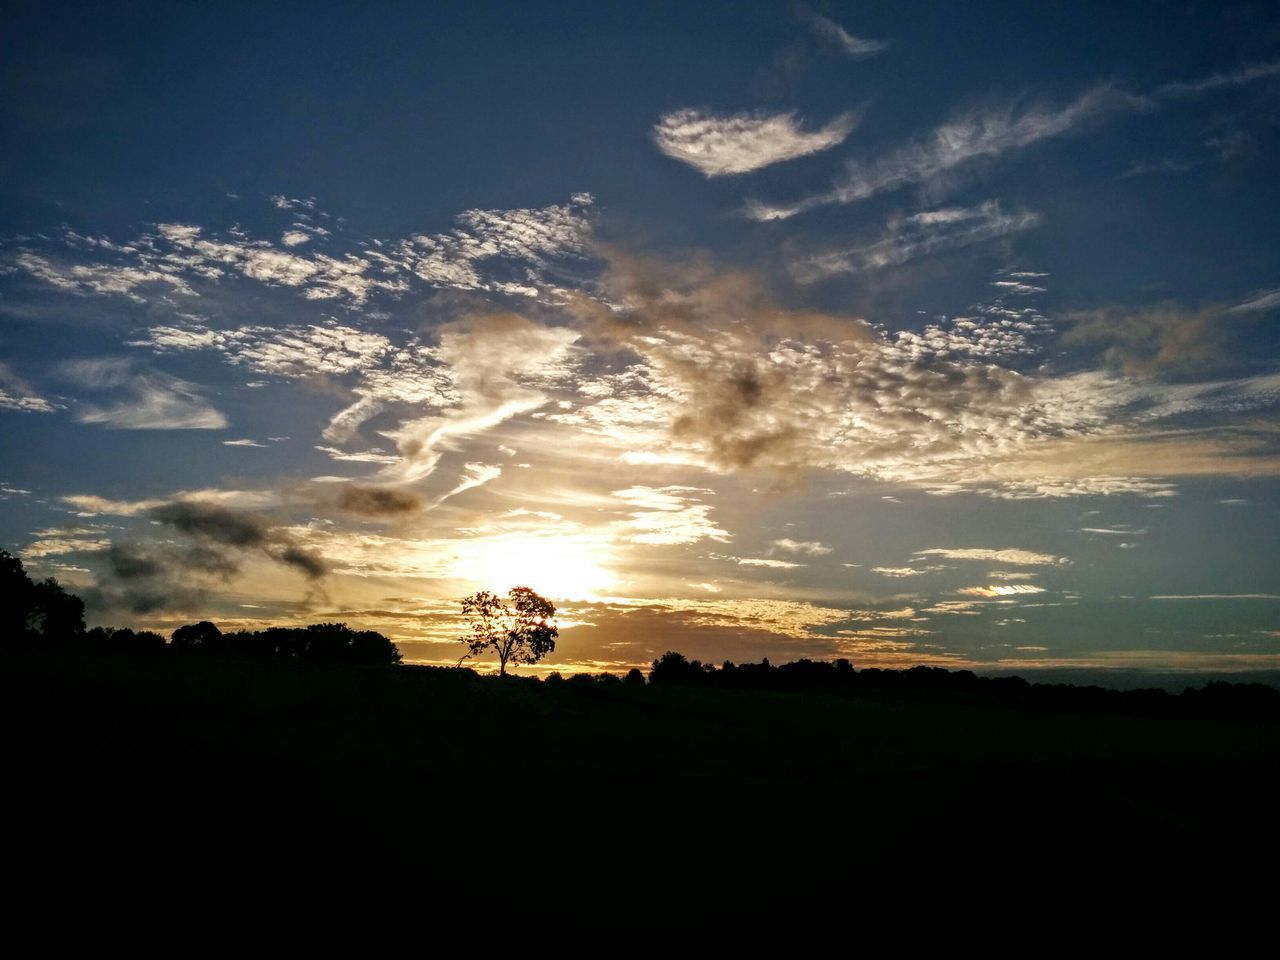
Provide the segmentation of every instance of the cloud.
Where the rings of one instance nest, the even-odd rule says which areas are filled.
[[[997,199],[967,208],[946,208],[890,219],[883,238],[872,245],[824,252],[791,262],[789,268],[798,281],[806,283],[837,275],[864,272],[901,264],[923,256],[963,247],[1020,232],[1038,224],[1040,217],[1031,211],[1004,212]],[[1042,288],[1016,282],[996,281],[1010,284],[1009,293],[1025,294],[1043,292]]]
[[[175,500],[150,509],[147,513],[149,517],[190,537],[206,547],[219,546],[238,551],[261,550],[280,563],[297,569],[311,579],[318,579],[327,572],[328,567],[317,551],[298,543],[278,525],[259,515],[232,509],[215,504],[189,500]]]
[[[1125,171],[1119,175],[1121,179],[1125,179],[1150,174],[1179,173],[1185,172],[1191,168],[1191,164],[1181,161],[1170,159],[1159,161],[1135,162]]]
[[[1227,313],[1244,313],[1269,311],[1280,307],[1280,288],[1263,291],[1246,301],[1227,309]]]
[[[1280,60],[1252,64],[1230,72],[1216,74],[1190,82],[1171,82],[1157,88],[1156,94],[1160,96],[1173,97],[1190,95],[1252,83],[1256,81],[1280,75]]]
[[[1152,596],[1148,599],[1161,601],[1174,600],[1280,600],[1280,595],[1274,594],[1193,594],[1191,595],[1158,595]]]
[[[337,502],[339,509],[356,514],[375,517],[402,516],[420,511],[423,507],[423,501],[418,495],[410,491],[391,488],[365,487],[353,484],[349,484],[343,487]]]
[[[936,129],[929,137],[905,145],[868,164],[851,163],[845,175],[828,190],[789,204],[749,203],[746,215],[757,220],[785,219],[824,205],[853,203],[912,184],[930,181],[957,167],[983,157],[996,157],[1075,130],[1090,120],[1115,110],[1139,106],[1142,100],[1106,86],[1092,88],[1064,107],[1011,105],[997,110],[969,110]]]
[[[318,445],[314,448],[324,453],[333,460],[341,462],[376,463],[383,464],[399,462],[399,457],[393,454],[389,454],[379,450],[372,450],[352,452],[345,452],[338,448]]]
[[[229,364],[246,367],[260,373],[291,379],[321,374],[338,375],[364,370],[375,365],[392,350],[392,343],[383,335],[364,331],[333,321],[318,324],[282,327],[247,326],[225,330],[216,330],[195,326],[156,326],[148,329],[144,337],[126,342],[131,346],[148,347],[158,354],[210,350],[220,353]]]
[[[174,501],[181,501],[247,509],[263,509],[278,505],[280,501],[280,495],[274,491],[205,489],[178,492],[168,497],[133,501],[113,500],[95,495],[78,494],[62,496],[58,499],[69,506],[80,516],[110,515],[121,516],[136,516]]]
[[[797,541],[787,538],[772,541],[773,547],[789,553],[812,556],[820,556],[827,555],[833,552],[832,548],[816,541]]]
[[[1021,595],[1040,594],[1046,591],[1042,588],[1034,585],[1021,583],[1008,583],[977,587],[963,588],[955,592],[962,595],[985,597],[999,597]]]
[[[265,448],[267,445],[251,439],[237,439],[235,440],[226,440],[222,442],[224,446],[249,447],[252,448]]]
[[[1102,343],[1106,345],[1102,360],[1130,375],[1142,376],[1169,371],[1184,371],[1209,364],[1220,357],[1225,330],[1222,323],[1224,309],[1217,305],[1191,310],[1171,301],[1150,307],[1137,309],[1114,307],[1065,314],[1062,319],[1071,326],[1063,335],[1063,342],[1069,344]]]
[[[574,368],[573,346],[581,334],[563,327],[544,327],[515,314],[482,314],[439,327],[438,344],[432,352],[434,359],[445,366],[459,401],[452,408],[410,421],[384,433],[396,442],[402,462],[385,467],[379,476],[390,482],[412,483],[433,473],[445,447],[454,440],[480,433],[520,414],[532,412],[549,401],[542,387],[565,379]]]
[[[663,116],[653,129],[654,142],[665,155],[694,167],[708,177],[741,174],[828,149],[844,141],[856,126],[859,118],[855,112],[844,113],[816,131],[805,131],[798,126],[796,112],[774,114],[744,113],[718,116],[696,109],[683,109]]]
[[[730,534],[709,519],[712,508],[694,495],[711,493],[706,489],[675,486],[657,488],[638,485],[614,491],[612,495],[632,508],[622,530],[623,535],[635,543],[657,545],[687,544],[709,539],[723,542],[731,539]]]
[[[53,556],[104,551],[110,548],[110,541],[96,537],[92,539],[64,535],[42,537],[28,544],[22,552],[23,557],[29,561]]]
[[[802,17],[812,28],[819,37],[827,41],[844,54],[855,59],[861,59],[872,56],[888,48],[889,43],[864,39],[851,34],[833,20],[815,12],[806,7],[802,7],[800,12]]]
[[[1001,362],[1038,351],[1037,338],[1052,331],[1047,319],[1032,306],[1011,307],[1002,299],[976,305],[969,316],[939,320],[919,332],[876,329],[860,319],[782,307],[752,274],[719,271],[694,256],[681,265],[613,256],[601,290],[607,305],[583,298],[573,304],[588,356],[576,381],[578,403],[539,416],[574,428],[630,465],[694,466],[721,472],[763,468],[792,483],[811,470],[841,471],[874,480],[911,484],[936,495],[975,494],[1002,499],[1034,499],[1097,495],[1174,496],[1172,477],[1203,473],[1271,474],[1280,471],[1274,435],[1239,423],[1239,413],[1280,404],[1280,374],[1229,381],[1173,384],[1127,378],[1100,369],[1055,375],[1049,366],[1021,374]]]
[[[102,358],[66,362],[61,371],[86,389],[115,391],[121,398],[107,407],[84,405],[75,417],[79,422],[101,424],[111,429],[224,429],[228,422],[221,413],[209,406],[195,384],[157,371],[136,370],[131,361],[114,358]]]
[[[651,287],[648,266],[634,263],[608,277],[610,300],[626,307],[598,313],[599,326],[588,331],[594,345],[611,336],[627,351],[626,369],[597,377],[579,385],[587,400],[573,411],[550,417],[625,446],[628,459],[641,449],[654,462],[703,464],[720,470],[762,467],[788,471],[822,467],[885,479],[920,478],[945,461],[980,460],[1001,449],[1006,456],[1023,443],[1080,429],[1104,416],[1098,392],[1076,383],[1030,378],[991,364],[974,364],[906,351],[860,320],[778,307],[750,276],[704,274],[700,267],[664,267]]]
[[[914,552],[916,556],[935,556],[957,560],[976,560],[1021,566],[1034,565],[1054,566],[1071,563],[1068,558],[1045,554],[1018,548],[932,548]]]
[[[11,370],[7,364],[0,360],[0,408],[22,412],[47,413],[60,409],[62,407],[38,395],[28,383]]]
[[[15,264],[34,278],[75,295],[120,295],[139,303],[146,301],[137,289],[157,285],[166,285],[172,293],[194,296],[195,292],[187,281],[172,271],[118,264],[77,264],[57,263],[30,252],[17,254]],[[114,248],[134,253],[133,248]]]
[[[556,295],[557,284],[546,276],[564,263],[582,260],[587,254],[591,228],[587,212],[594,200],[589,194],[577,193],[570,202],[541,208],[463,211],[449,231],[387,240],[338,234],[313,222],[317,212],[294,201],[278,209],[291,210],[297,219],[277,242],[251,238],[237,227],[221,233],[196,224],[162,223],[124,243],[82,236],[66,229],[50,251],[20,247],[11,259],[14,267],[35,279],[72,294],[122,296],[143,304],[154,287],[167,296],[197,297],[210,286],[236,277],[273,287],[296,290],[306,300],[334,300],[359,307],[375,296],[399,297],[421,286],[483,291],[533,298]],[[315,238],[324,238],[329,252],[301,248]]]
[[[776,569],[793,569],[805,566],[806,565],[794,562],[763,558],[728,558],[734,560],[737,564],[747,566],[755,566]]]
[[[151,509],[148,513],[154,519],[186,534],[229,546],[241,548],[263,546],[268,542],[268,523],[259,516],[214,505],[182,500],[178,500]]]
[[[502,474],[502,468],[498,466],[475,462],[464,463],[463,472],[455,486],[437,497],[430,503],[429,508],[434,508],[446,500],[499,478]]]
[[[883,576],[898,579],[918,576],[947,568],[936,566],[926,566],[922,567],[873,567],[871,571]]]

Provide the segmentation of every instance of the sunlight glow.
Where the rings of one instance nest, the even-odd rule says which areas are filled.
[[[567,535],[519,533],[471,540],[458,545],[458,558],[451,575],[496,592],[505,593],[513,586],[528,586],[547,597],[555,599],[594,599],[617,583],[617,577],[608,567],[611,557],[607,543],[598,538],[579,535]]]

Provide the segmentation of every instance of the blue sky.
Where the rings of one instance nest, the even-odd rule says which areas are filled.
[[[340,619],[386,632],[418,663],[457,660],[458,596],[525,583],[557,599],[565,627],[552,669],[622,669],[673,648],[711,660],[845,656],[863,665],[930,663],[988,669],[1259,670],[1280,664],[1280,420],[1280,178],[1280,16],[1270,4],[1017,5],[684,4],[624,9],[590,4],[174,7],[10,5],[0,37],[0,498],[0,540],[40,575],[54,575],[88,599],[90,621],[165,629],[202,617],[230,626]]]

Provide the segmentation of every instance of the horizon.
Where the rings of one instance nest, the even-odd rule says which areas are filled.
[[[9,10],[0,114],[8,143],[0,158],[0,546],[86,600],[88,623],[161,632],[203,619],[229,630],[340,621],[390,637],[410,665],[457,662],[464,594],[528,585],[558,606],[557,650],[528,673],[642,670],[669,649],[709,663],[849,659],[857,668],[929,666],[1036,677],[1280,677],[1280,13],[1254,4],[1087,4],[1008,17],[998,5],[903,10],[888,3],[659,4],[634,11],[488,3],[462,9],[254,8],[85,11],[69,19],[50,4]]]

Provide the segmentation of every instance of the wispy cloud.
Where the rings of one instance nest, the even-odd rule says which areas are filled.
[[[1157,95],[1172,97],[1190,95],[1249,84],[1260,80],[1280,75],[1280,60],[1252,64],[1229,72],[1216,74],[1193,81],[1166,83],[1155,90]]]
[[[1153,174],[1173,174],[1185,172],[1191,168],[1191,164],[1180,160],[1167,159],[1156,161],[1136,161],[1119,176],[1123,179]]]
[[[785,219],[821,206],[858,202],[886,191],[929,180],[980,157],[993,157],[1074,131],[1089,120],[1115,110],[1135,107],[1141,99],[1106,86],[1091,89],[1064,107],[1011,105],[999,110],[970,110],[936,129],[928,138],[907,144],[868,164],[851,163],[846,173],[830,189],[789,204],[771,204],[755,201],[748,204],[746,215],[757,220]]]
[[[844,141],[856,126],[858,119],[857,112],[845,112],[818,130],[806,131],[800,128],[795,111],[776,114],[743,113],[718,116],[698,109],[683,109],[663,116],[653,129],[654,142],[664,154],[691,166],[709,177],[744,173],[829,149]]]
[[[730,539],[730,534],[710,519],[712,506],[702,501],[699,496],[711,493],[706,489],[675,486],[656,488],[645,486],[635,486],[614,491],[613,495],[631,508],[624,535],[635,543],[657,545],[687,544],[706,539],[724,542]]]
[[[39,395],[25,380],[17,375],[8,364],[0,360],[0,409],[4,409],[35,413],[48,413],[62,408],[58,405]]]
[[[1146,96],[1129,93],[1107,85],[1095,86],[1064,107],[1012,104],[1001,109],[971,110],[936,128],[930,136],[908,143],[870,163],[850,163],[847,173],[826,190],[787,204],[750,200],[745,209],[746,216],[758,220],[785,219],[825,205],[854,203],[884,192],[913,184],[930,182],[954,169],[982,157],[992,158],[1079,130],[1087,121],[1120,111],[1153,108],[1163,99],[1199,94],[1223,88],[1239,86],[1280,75],[1280,61],[1271,61],[1192,81],[1165,84]]]
[[[856,59],[866,58],[887,49],[889,43],[865,39],[851,34],[833,20],[812,10],[805,6],[800,6],[800,15],[810,26],[819,37],[830,43],[843,54]]]
[[[1211,594],[1176,595],[1154,595],[1148,599],[1161,601],[1176,600],[1280,600],[1280,594]]]
[[[900,264],[924,256],[998,238],[1033,227],[1041,220],[1037,214],[1026,210],[1006,213],[998,200],[991,200],[975,206],[943,208],[891,219],[882,238],[871,245],[827,252],[794,261],[790,264],[792,274],[801,282],[811,282],[836,275],[863,272]],[[1042,288],[1011,281],[1011,293],[1041,293]]]
[[[542,387],[567,377],[574,365],[572,347],[581,335],[574,330],[541,326],[515,314],[487,314],[440,327],[439,342],[433,355],[446,367],[459,400],[454,407],[410,421],[384,433],[396,442],[402,460],[382,470],[384,480],[411,483],[432,474],[446,446],[454,440],[481,433],[515,416],[537,410],[550,400]]]
[[[1265,290],[1246,301],[1232,307],[1226,312],[1230,313],[1239,313],[1262,312],[1280,308],[1280,289]]]
[[[63,373],[90,391],[114,391],[120,398],[106,407],[86,405],[79,410],[76,417],[80,422],[100,424],[112,429],[224,429],[227,425],[226,418],[206,402],[199,387],[187,381],[158,371],[136,369],[130,361],[114,358],[101,358],[67,362],[62,367]]]

